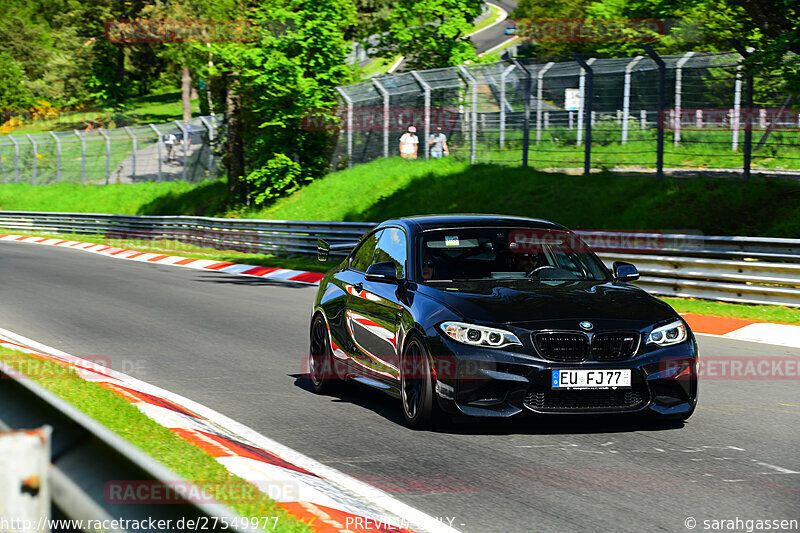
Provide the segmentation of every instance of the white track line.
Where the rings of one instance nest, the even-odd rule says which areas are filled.
[[[356,495],[363,501],[404,520],[408,520],[410,526],[422,531],[434,533],[458,533],[455,529],[446,525],[441,521],[400,501],[380,490],[321,463],[305,455],[279,443],[228,417],[192,400],[111,369],[103,369],[106,373],[140,387],[144,391],[163,398],[189,409],[230,432],[243,437],[258,446],[275,454],[291,463],[328,480],[346,491]],[[0,328],[0,335],[13,342],[24,345],[42,352],[75,360],[84,361],[79,358],[10,331]]]

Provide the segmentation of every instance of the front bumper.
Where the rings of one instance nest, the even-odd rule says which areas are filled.
[[[647,412],[668,416],[688,415],[694,410],[697,399],[697,346],[692,336],[688,340],[678,345],[652,350],[620,361],[565,363],[545,360],[541,357],[518,352],[483,348],[472,348],[442,339],[431,339],[436,371],[436,391],[441,408],[452,414],[487,417],[508,417],[527,412],[554,414],[638,413]],[[631,389],[610,389],[552,390],[551,385],[551,373],[552,369],[631,369]]]

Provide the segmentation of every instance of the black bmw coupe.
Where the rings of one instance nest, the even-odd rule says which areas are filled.
[[[697,346],[690,328],[670,306],[629,283],[640,277],[634,265],[614,262],[612,273],[575,234],[562,226],[542,220],[503,216],[451,215],[402,218],[383,222],[354,245],[318,243],[320,260],[339,250],[352,249],[344,260],[321,279],[311,318],[309,376],[315,390],[322,394],[343,381],[356,381],[400,398],[406,422],[413,428],[432,426],[444,416],[509,417],[523,413],[644,413],[667,419],[685,420],[693,413],[697,399]]]

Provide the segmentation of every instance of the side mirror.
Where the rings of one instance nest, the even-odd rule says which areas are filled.
[[[616,281],[631,282],[639,279],[640,275],[636,267],[632,264],[624,262],[613,262],[613,274]]]
[[[320,262],[324,262],[328,259],[330,252],[330,244],[324,240],[318,238],[317,243],[317,257]]]
[[[367,268],[365,278],[368,281],[391,283],[397,283],[397,268],[394,262],[389,261],[387,262],[381,262],[372,264]]]

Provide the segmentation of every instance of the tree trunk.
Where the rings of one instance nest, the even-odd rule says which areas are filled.
[[[234,204],[241,200],[242,190],[242,180],[245,172],[241,117],[241,98],[239,94],[238,73],[232,73],[227,76],[225,120],[227,137],[227,162],[229,203]]]
[[[192,83],[192,79],[190,71],[188,67],[184,67],[182,70],[182,108],[183,120],[187,121],[191,120],[191,103]]]

